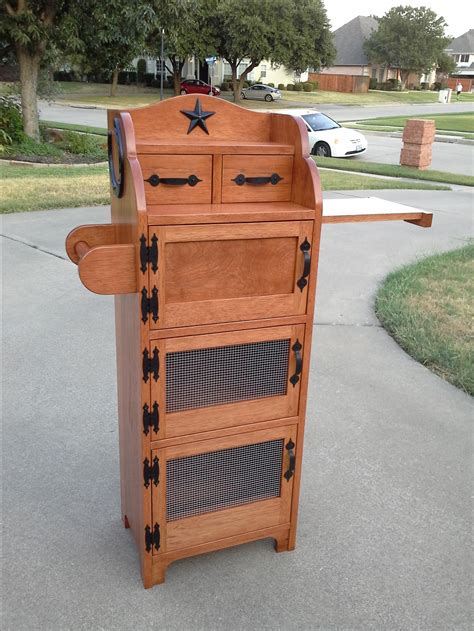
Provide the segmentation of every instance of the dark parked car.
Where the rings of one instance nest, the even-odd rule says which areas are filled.
[[[205,94],[217,96],[220,94],[220,90],[216,87],[212,87],[208,84],[200,80],[196,79],[188,79],[182,82],[181,81],[180,95],[189,94]]]

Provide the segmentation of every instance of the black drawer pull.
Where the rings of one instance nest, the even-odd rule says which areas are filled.
[[[289,380],[291,384],[292,384],[294,388],[300,379],[300,377],[302,370],[302,356],[301,349],[302,351],[302,346],[298,339],[297,339],[295,343],[292,347],[293,352],[294,350],[296,363],[295,369],[295,373],[291,376]]]
[[[300,250],[302,251],[304,258],[304,266],[303,273],[301,277],[297,282],[297,286],[300,287],[301,293],[306,285],[307,285],[308,281],[306,280],[309,275],[310,271],[311,263],[311,257],[309,253],[311,247],[306,237],[304,241],[300,246]]]
[[[254,177],[247,177],[243,174],[237,175],[233,180],[237,185],[241,186],[245,184],[256,185],[262,185],[270,183],[270,184],[275,185],[284,178],[275,173],[270,176]]]
[[[175,186],[181,186],[188,185],[192,187],[197,185],[201,181],[195,174],[191,175],[187,178],[161,178],[158,174],[154,174],[144,181],[149,182],[151,186],[155,187],[161,184]]]
[[[294,474],[295,470],[295,464],[296,460],[294,451],[295,445],[291,439],[289,441],[284,447],[288,450],[289,458],[289,465],[288,469],[284,474],[285,480],[289,481]]]

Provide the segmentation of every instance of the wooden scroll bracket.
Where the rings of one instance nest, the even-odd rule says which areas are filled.
[[[85,287],[94,293],[107,295],[137,293],[136,257],[135,248],[132,244],[122,244],[117,242],[117,224],[79,226],[69,233],[66,242],[66,250],[71,261],[78,265],[80,278]]]
[[[336,199],[325,200],[323,204],[323,213],[322,224],[335,223],[346,223],[402,220],[423,227],[431,227],[433,214],[408,206],[388,201],[374,197],[366,198]]]

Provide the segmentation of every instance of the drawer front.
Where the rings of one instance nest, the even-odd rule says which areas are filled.
[[[152,439],[170,438],[274,419],[296,417],[298,412],[304,341],[304,324],[261,329],[167,339],[151,342],[150,357],[157,351],[160,369],[158,378],[151,380],[151,409],[155,408],[159,410],[160,427],[158,436],[152,434]]]
[[[160,449],[152,451],[152,460],[157,458],[160,472],[159,485],[153,486],[152,495],[153,522],[158,524],[160,529],[160,548],[154,553],[164,553],[239,534],[288,523],[290,518],[295,462],[297,456],[296,425],[188,444],[183,446]]]
[[[311,252],[312,222],[279,222],[267,223],[196,226],[174,226],[150,229],[150,243],[155,238],[159,252],[157,269],[149,274],[149,293],[158,293],[159,312],[157,318],[149,319],[150,328],[164,328],[305,314]]]
[[[139,159],[143,176],[147,205],[166,204],[210,203],[212,188],[212,156],[208,155],[148,155],[140,154]]]
[[[223,161],[222,186],[222,203],[247,202],[263,202],[290,201],[291,197],[293,156],[273,156],[236,155],[232,156],[224,156]]]

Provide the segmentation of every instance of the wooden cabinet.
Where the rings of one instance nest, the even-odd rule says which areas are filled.
[[[213,97],[191,95],[170,99],[147,108],[108,112],[112,224],[78,227],[69,234],[65,247],[85,286],[96,293],[115,294],[122,519],[134,533],[145,588],[164,581],[167,566],[176,559],[268,537],[274,538],[277,552],[293,550],[295,542],[321,223],[386,219],[376,203],[369,211],[349,212],[346,207],[334,209],[323,217],[318,172],[308,152],[307,132],[302,121],[292,116],[252,112]],[[428,226],[432,217],[413,209],[406,211],[397,206],[389,217]]]

